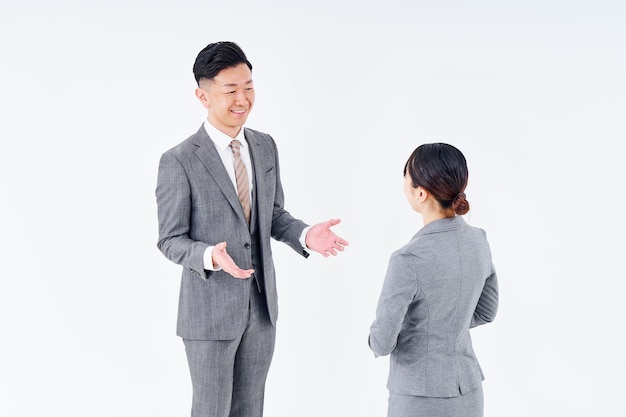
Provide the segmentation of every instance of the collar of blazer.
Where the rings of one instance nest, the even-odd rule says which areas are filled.
[[[254,184],[254,193],[253,204],[255,208],[252,215],[257,217],[255,223],[259,228],[259,232],[261,236],[271,236],[271,222],[267,220],[273,219],[273,214],[275,199],[275,185],[268,184],[268,179],[267,174],[271,171],[276,168],[277,163],[276,150],[272,138],[268,135],[248,128],[244,128],[244,134],[249,146],[251,161],[253,166]]]
[[[203,124],[193,137],[192,142],[196,147],[195,154],[206,169],[215,181],[226,199],[235,211],[240,215],[241,219],[245,222],[245,217],[235,189],[230,178],[218,153],[213,142],[208,135]]]
[[[436,220],[424,226],[416,235],[416,237],[428,234],[444,232],[459,229],[467,225],[462,217],[457,215],[457,216]]]
[[[206,132],[204,126],[201,126],[194,136],[191,142],[197,147],[195,154],[216,182],[225,197],[235,211],[240,215],[241,219],[245,221],[245,219],[242,208],[231,180],[215,147],[215,145]],[[253,130],[245,128],[244,133],[249,146],[251,156],[252,170],[254,177],[253,189],[257,198],[262,199],[264,193],[256,193],[256,189],[264,190],[265,173],[273,167],[273,156],[267,153],[270,152],[267,146],[263,146],[262,134]],[[260,205],[262,201],[257,202]]]

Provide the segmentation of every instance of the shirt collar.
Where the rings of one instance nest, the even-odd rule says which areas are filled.
[[[204,122],[204,127],[206,132],[211,139],[219,149],[224,150],[228,149],[233,139],[237,139],[241,144],[242,149],[247,149],[247,143],[245,139],[244,131],[244,127],[241,128],[237,136],[233,138],[225,134],[216,128],[206,119]]]

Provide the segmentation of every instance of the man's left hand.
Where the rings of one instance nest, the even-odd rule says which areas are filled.
[[[312,226],[306,234],[305,241],[307,248],[315,251],[326,257],[330,255],[336,256],[338,251],[343,251],[348,242],[334,233],[330,228],[340,223],[341,219],[331,219],[331,220]]]

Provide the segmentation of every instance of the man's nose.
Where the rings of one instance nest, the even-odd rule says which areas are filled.
[[[240,92],[236,93],[236,103],[239,104],[244,104],[247,102],[247,98],[245,92]]]

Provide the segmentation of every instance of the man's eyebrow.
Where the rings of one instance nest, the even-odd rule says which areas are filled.
[[[239,85],[238,83],[229,83],[222,85],[222,87],[235,87]],[[253,83],[253,80],[251,79],[244,83],[244,85],[248,85]]]

